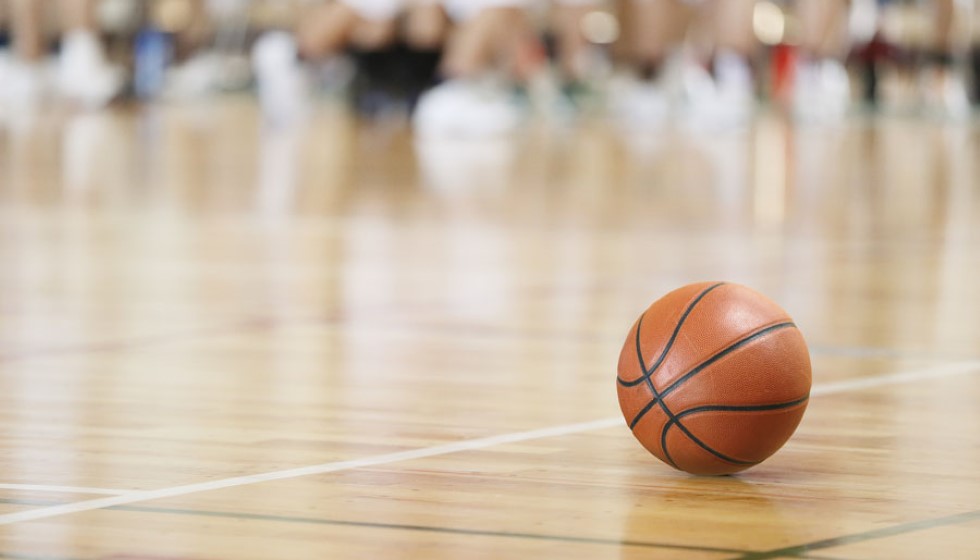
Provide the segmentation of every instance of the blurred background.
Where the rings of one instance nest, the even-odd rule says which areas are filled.
[[[824,121],[867,110],[965,119],[980,96],[976,75],[980,62],[973,0],[731,0],[554,0],[447,0],[5,0],[0,3],[0,99],[7,124],[58,102],[94,110],[109,105],[198,103],[204,99],[257,94],[265,121],[277,125],[301,122],[322,102],[339,103],[371,118],[412,118],[420,134],[485,136],[507,132],[532,121],[566,122],[583,116],[609,118],[624,128],[647,129],[676,121],[725,126],[742,124],[758,107],[791,112],[795,118]]]
[[[978,95],[980,57],[974,0],[625,0],[1,0],[0,5],[0,208],[9,226],[29,208],[56,212],[63,207],[146,217],[167,212],[233,212],[268,218],[376,213],[424,220],[484,216],[490,224],[566,220],[618,226],[648,220],[635,201],[660,197],[645,209],[684,227],[804,227],[824,215],[821,227],[840,235],[840,223],[853,223],[856,236],[872,221],[940,224],[930,212],[957,181],[970,185],[971,122]],[[837,191],[850,202],[835,209],[830,194]],[[905,192],[902,205],[889,202],[889,192]],[[69,228],[59,214],[43,218]],[[876,214],[845,210],[876,207]]]
[[[667,267],[632,281],[642,296],[705,276],[732,278],[770,290],[784,302],[817,278],[792,264],[821,249],[812,234],[865,247],[869,235],[971,241],[975,201],[973,111],[978,99],[977,11],[973,0],[624,0],[444,0],[0,0],[0,252],[21,291],[47,290],[31,280],[35,264],[45,261],[66,277],[63,297],[85,302],[91,291],[69,288],[80,273],[117,271],[116,284],[172,282],[138,266],[163,243],[198,240],[222,255],[252,256],[273,271],[272,308],[305,295],[319,299],[320,284],[293,291],[283,263],[306,269],[312,259],[350,275],[343,283],[355,301],[375,302],[402,293],[395,256],[430,270],[425,252],[440,242],[459,268],[451,284],[479,306],[497,305],[480,299],[485,287],[534,233],[561,246],[541,245],[542,252],[572,258],[589,241],[598,260],[627,248],[602,232],[633,236],[638,249],[674,230],[682,253],[702,231],[718,242],[701,268]],[[334,241],[333,251],[293,254],[295,238],[313,231]],[[793,281],[780,283],[759,263],[768,255],[780,254]],[[386,268],[345,267],[361,258],[383,260]],[[759,244],[757,232],[794,244]],[[109,308],[119,293],[98,291]],[[223,230],[225,217],[242,227]],[[51,334],[43,320],[37,336]]]

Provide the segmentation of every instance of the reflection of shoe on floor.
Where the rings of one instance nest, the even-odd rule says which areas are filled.
[[[516,142],[504,135],[491,136],[460,141],[457,137],[432,135],[421,135],[416,138],[415,149],[422,177],[427,188],[445,195],[497,191],[509,184],[508,177],[512,171],[518,148]]]
[[[642,131],[663,126],[667,121],[670,115],[670,102],[668,93],[664,87],[658,82],[648,80],[626,79],[618,83],[614,83],[610,95],[610,109],[613,117],[619,125],[628,130]]]
[[[283,32],[274,32],[265,35],[259,39],[253,47],[252,56],[253,69],[258,83],[258,93],[261,108],[265,117],[274,123],[289,124],[299,121],[309,113],[311,101],[310,84],[306,70],[299,59],[297,45],[292,36]]]
[[[95,108],[106,106],[121,90],[124,83],[124,76],[122,70],[108,62],[103,49],[97,38],[90,32],[73,32],[64,37],[57,68],[57,79],[60,92],[66,98],[81,103],[88,107]]]
[[[839,120],[845,116],[849,107],[851,94],[849,78],[843,65],[836,60],[827,59],[819,61],[801,62],[796,70],[796,78],[794,83],[793,102],[794,115],[804,120],[816,121]]]
[[[524,112],[510,93],[503,88],[460,80],[452,80],[435,87],[421,96],[415,110],[413,122],[416,133],[423,136],[487,137],[510,133],[520,126]]]

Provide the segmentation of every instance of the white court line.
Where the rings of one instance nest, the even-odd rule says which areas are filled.
[[[884,375],[823,384],[814,387],[811,392],[811,396],[820,396],[838,394],[891,385],[896,385],[971,374],[980,372],[980,361],[970,361],[936,365],[920,369]]]
[[[491,447],[501,445],[602,429],[623,424],[623,419],[618,417],[577,424],[565,425],[457,442],[425,448],[345,461],[328,463],[260,474],[243,476],[149,491],[135,491],[124,495],[88,500],[4,515],[0,515],[0,525],[5,525],[147,501],[233,487],[245,486],[264,482],[344,471]]]
[[[26,484],[0,484],[0,490],[60,493],[107,495],[123,495],[132,493],[133,490],[67,486]]]
[[[260,474],[243,476],[148,491],[135,491],[120,495],[0,515],[0,526],[137,503],[265,482],[317,475],[482,449],[502,445],[586,432],[623,425],[625,420],[618,416],[582,423],[565,425],[457,442],[419,449],[339,462],[334,462]],[[863,379],[848,380],[816,386],[811,392],[812,396],[833,395],[892,385],[980,373],[980,360],[940,365],[921,369]]]

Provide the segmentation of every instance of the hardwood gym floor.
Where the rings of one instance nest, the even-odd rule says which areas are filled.
[[[677,130],[627,139],[602,124],[528,132],[514,141],[414,145],[402,122],[365,124],[327,106],[305,131],[265,131],[248,101],[226,100],[204,108],[120,109],[93,115],[48,114],[0,133],[0,558],[32,560],[102,559],[437,558],[976,558],[980,553],[980,225],[977,127],[908,118],[858,118],[838,126],[795,127],[769,114],[743,132]],[[815,386],[809,410],[796,436],[773,459],[737,477],[697,478],[674,472],[638,446],[618,413],[614,383],[618,351],[633,320],[653,299],[686,282],[717,279],[745,283],[771,296],[793,315],[812,347]]]

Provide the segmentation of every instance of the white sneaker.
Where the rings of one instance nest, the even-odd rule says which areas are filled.
[[[422,95],[415,109],[413,121],[416,134],[423,136],[449,136],[477,138],[502,135],[515,131],[521,124],[523,113],[519,106],[504,88],[460,80],[452,80],[439,85]]]
[[[214,92],[218,89],[223,70],[220,57],[212,53],[204,53],[195,56],[183,63],[168,70],[164,87],[163,96],[168,99],[183,100],[199,98]]]
[[[718,57],[716,64],[716,74],[714,78],[699,65],[693,64],[688,66],[684,73],[684,88],[687,123],[696,127],[732,127],[744,125],[750,120],[754,106],[754,86],[751,70],[745,60],[736,54],[723,54]]]
[[[61,94],[68,99],[79,102],[88,107],[95,108],[106,106],[121,90],[124,83],[123,69],[110,64],[106,59],[104,50],[94,34],[87,32],[72,32],[63,37],[62,48],[57,67],[57,83]]]
[[[0,126],[6,126],[15,131],[27,131],[39,115],[39,109],[45,101],[49,92],[50,71],[45,63],[25,63],[0,52]]]
[[[273,32],[265,35],[256,42],[252,51],[252,66],[257,80],[259,101],[264,116],[273,123],[286,125],[298,122],[309,114],[311,105],[311,89],[309,76],[298,58],[298,50],[294,37],[284,32]]]
[[[822,61],[802,62],[797,66],[793,95],[793,113],[799,118],[810,121],[824,121],[839,120],[845,116],[850,105],[851,92],[848,74],[843,65],[835,60],[827,59]]]
[[[962,119],[968,117],[971,111],[971,105],[963,77],[957,72],[950,70],[936,70],[933,75],[927,77],[928,81],[924,97],[925,108],[928,113],[940,118],[955,119]]]
[[[669,93],[659,81],[650,81],[627,78],[613,83],[610,93],[610,108],[613,119],[623,128],[628,131],[641,132],[659,128],[666,124],[670,116],[671,105]]]
[[[22,109],[32,108],[40,104],[47,92],[46,69],[43,64],[32,64],[22,62],[11,56],[3,56],[0,60],[0,82],[3,86],[0,90],[0,103],[4,104],[12,112]]]

